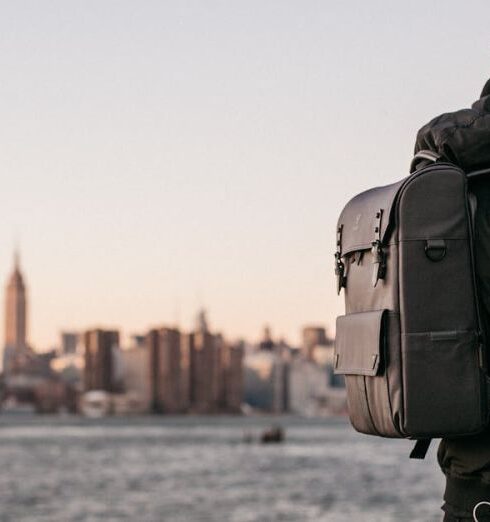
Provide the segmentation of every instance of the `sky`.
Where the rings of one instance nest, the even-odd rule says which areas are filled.
[[[336,295],[333,262],[336,220],[344,204],[354,195],[370,187],[390,183],[407,175],[417,129],[437,114],[467,106],[475,100],[490,73],[489,2],[485,1],[344,1],[86,0],[0,1],[0,280],[5,282],[12,268],[14,246],[18,242],[29,293],[29,338],[39,351],[57,344],[60,329],[81,330],[96,326],[121,328],[126,334],[145,331],[151,326],[176,324],[185,329],[192,327],[197,308],[207,308],[211,327],[231,338],[258,339],[264,324],[270,324],[273,335],[298,343],[302,325],[323,324],[333,333],[336,315],[343,313],[343,298]]]

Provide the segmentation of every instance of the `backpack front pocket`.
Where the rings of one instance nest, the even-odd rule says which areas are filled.
[[[345,376],[349,414],[353,426],[360,432],[399,438],[400,433],[395,426],[390,389],[390,377],[388,367],[392,356],[396,357],[398,350],[394,351],[390,345],[398,344],[398,314],[391,314],[386,310],[378,310],[345,315],[337,318],[337,326],[334,357],[334,372]]]
[[[402,358],[405,420],[403,429],[414,436],[434,435],[439,434],[443,436],[470,434],[482,429],[482,386],[479,365],[479,349],[476,331],[439,331],[403,334],[402,339]]]

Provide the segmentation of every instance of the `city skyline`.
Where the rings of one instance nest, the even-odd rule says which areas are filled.
[[[33,349],[37,352],[41,353],[60,348],[60,344],[64,335],[70,335],[73,330],[80,332],[90,329],[106,328],[107,324],[102,321],[97,321],[92,324],[86,324],[77,329],[73,328],[61,327],[56,332],[53,343],[48,346],[39,346],[30,341],[29,328],[30,317],[29,290],[24,272],[22,268],[20,248],[16,247],[13,252],[13,261],[10,273],[6,280],[4,305],[4,331],[5,337],[4,348],[11,348],[15,350]],[[124,324],[115,324],[110,327],[121,333],[119,343],[121,347],[129,346],[128,342],[134,336],[155,328],[169,327],[178,329],[182,327],[180,319],[173,320],[161,320],[151,324],[146,324],[137,329],[129,331],[124,329]],[[197,330],[202,329],[205,322],[207,327],[207,309],[199,308],[193,311],[192,316],[184,330],[191,331],[195,325]],[[254,336],[237,336],[234,341],[242,340],[246,342],[256,342],[264,336],[271,336],[271,324],[264,322]],[[276,341],[287,341],[286,337],[279,335],[273,335]],[[316,329],[317,325],[310,327]],[[300,327],[305,329],[305,324]],[[217,330],[222,333],[222,328]]]
[[[0,274],[4,282],[10,270],[13,239],[19,238],[31,304],[30,339],[35,348],[45,349],[56,343],[60,329],[79,330],[100,323],[132,333],[163,322],[179,322],[187,330],[196,309],[206,306],[212,318],[231,337],[258,338],[265,321],[272,326],[275,337],[285,336],[297,345],[302,324],[326,324],[333,334],[334,317],[342,312],[342,300],[336,296],[333,265],[335,223],[342,206],[353,195],[369,187],[394,182],[408,172],[416,130],[438,113],[470,105],[478,96],[489,71],[485,16],[475,17],[474,12],[486,12],[487,5],[480,0],[473,11],[453,0],[442,10],[419,0],[389,9],[381,0],[368,3],[296,2],[160,2],[149,0],[138,6],[128,0],[112,3],[90,1],[82,7],[56,0],[46,6],[45,2],[4,3],[0,9],[2,81],[0,85],[0,149],[2,160],[2,220],[0,224]],[[441,39],[434,27],[452,27],[452,38]],[[422,60],[428,49],[437,49],[438,60]],[[466,71],[455,79],[454,70]]]

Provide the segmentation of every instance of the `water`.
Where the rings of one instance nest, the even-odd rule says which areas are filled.
[[[0,417],[0,522],[94,522],[98,521],[191,522],[256,522],[294,521],[337,522],[439,521],[443,479],[435,461],[435,447],[424,462],[408,460],[411,442],[386,440],[356,434],[344,419],[312,420],[293,418],[256,418],[206,417],[107,419],[94,422],[81,419],[38,418],[24,419]],[[258,434],[273,422],[279,422],[286,430],[287,441],[281,445],[247,444],[243,442],[244,431]]]

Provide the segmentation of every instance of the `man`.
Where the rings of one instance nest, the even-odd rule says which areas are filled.
[[[458,165],[467,173],[490,168],[490,79],[482,91],[481,98],[469,108],[439,116],[420,129],[417,136],[415,151],[430,150],[440,155],[442,161],[448,161]],[[443,439],[439,447],[438,456],[439,463],[446,477],[445,503],[442,509],[445,513],[444,522],[455,522],[472,521],[474,507],[482,501],[490,501],[490,428],[484,433],[478,436],[455,439]],[[470,189],[477,197],[475,256],[478,280],[477,281],[479,296],[483,306],[481,311],[484,333],[490,346],[490,169],[488,174],[484,174],[471,181]],[[477,509],[477,518],[479,522],[490,521],[490,508],[482,503]],[[490,349],[488,354],[490,362]]]

